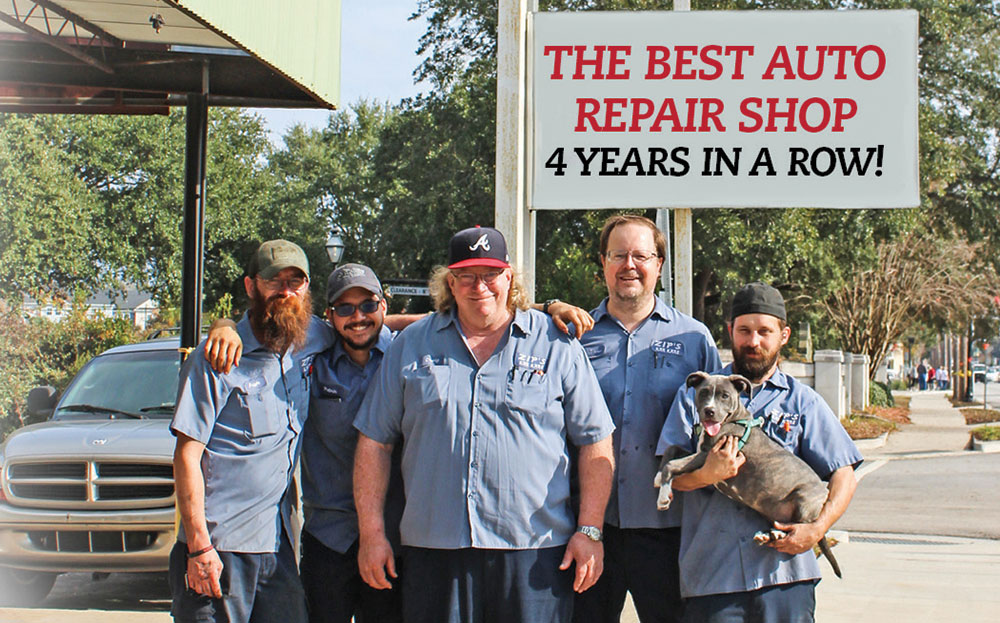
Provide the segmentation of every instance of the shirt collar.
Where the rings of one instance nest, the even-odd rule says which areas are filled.
[[[264,346],[260,343],[250,325],[249,317],[249,313],[245,312],[243,316],[236,326],[237,332],[243,343],[243,349],[246,353],[264,349]]]
[[[674,309],[666,305],[659,296],[654,296],[654,308],[649,316],[657,316],[661,319],[667,322],[671,321]],[[601,321],[605,317],[610,318],[614,320],[614,318],[607,309],[608,300],[607,296],[598,306],[590,312],[596,323]]]

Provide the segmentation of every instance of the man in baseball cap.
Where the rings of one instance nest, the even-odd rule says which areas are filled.
[[[671,482],[675,491],[684,491],[680,559],[681,592],[685,600],[684,623],[712,623],[734,620],[752,620],[767,623],[814,620],[815,586],[822,576],[812,548],[846,510],[857,486],[854,471],[863,458],[831,409],[813,389],[779,370],[779,352],[790,336],[783,297],[776,288],[758,281],[743,286],[733,298],[728,328],[732,341],[734,362],[714,374],[742,374],[753,384],[750,394],[739,397],[763,432],[807,463],[820,477],[829,482],[829,496],[817,521],[806,524],[770,524],[762,516],[715,490],[713,485],[736,475],[745,460],[734,436],[717,442],[702,467]],[[698,420],[693,399],[694,388],[680,389],[661,432],[656,454],[663,454],[669,446],[681,446],[693,451],[698,440],[691,435]],[[774,528],[784,531],[787,535],[764,546],[753,545],[746,537]]]
[[[472,266],[489,266],[499,268],[510,268],[509,259],[505,239],[499,231],[491,227],[474,226],[457,232],[451,239],[449,245],[448,268],[454,269]]]

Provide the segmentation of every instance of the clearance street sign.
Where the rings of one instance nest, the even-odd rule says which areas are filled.
[[[530,208],[538,209],[734,207],[898,208],[919,206],[917,97],[917,11],[592,12],[532,14],[530,33]]]

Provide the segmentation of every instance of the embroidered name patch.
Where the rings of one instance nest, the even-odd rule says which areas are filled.
[[[535,371],[544,371],[547,358],[532,356],[520,353],[517,356],[515,363],[516,366],[522,368]]]
[[[657,353],[681,356],[683,353],[684,347],[682,342],[666,340],[659,340],[651,343],[650,347],[653,352]]]
[[[339,400],[342,398],[335,387],[327,385],[320,385],[319,388],[321,395],[325,398]]]
[[[591,344],[585,347],[585,352],[588,358],[591,359],[597,358],[603,355],[605,351],[604,344]]]

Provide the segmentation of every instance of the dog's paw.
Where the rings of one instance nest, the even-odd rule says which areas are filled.
[[[653,486],[657,488],[661,487],[662,483],[662,473],[658,471],[655,475],[654,477]]]
[[[771,542],[771,536],[770,532],[758,531],[753,535],[753,541],[758,545],[764,545]]]
[[[672,489],[668,483],[660,486],[657,498],[657,508],[661,511],[666,510],[670,507],[673,497]]]

